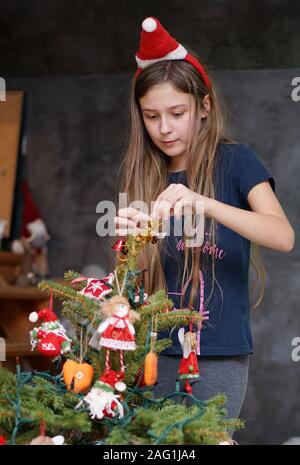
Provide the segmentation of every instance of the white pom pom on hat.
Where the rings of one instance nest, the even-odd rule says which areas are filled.
[[[152,32],[156,30],[157,26],[157,22],[153,18],[149,17],[142,22],[142,29],[147,32]]]
[[[114,387],[117,391],[122,392],[124,392],[125,391],[127,387],[125,383],[121,381],[117,381],[119,382],[115,383]]]
[[[31,312],[29,316],[29,321],[33,323],[36,323],[38,320],[38,313],[36,312]]]

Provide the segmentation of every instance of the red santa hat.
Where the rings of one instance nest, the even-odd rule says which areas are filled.
[[[31,312],[29,316],[29,321],[33,323],[35,323],[39,320],[41,322],[51,322],[56,321],[59,319],[58,318],[54,311],[48,308],[43,308],[45,309],[42,309],[38,312]]]
[[[161,24],[157,18],[151,16],[146,18],[142,23],[142,29],[140,37],[140,45],[139,49],[136,53],[135,57],[138,67],[134,77],[137,77],[144,68],[156,62],[166,60],[184,60],[190,63],[200,74],[205,84],[209,88],[211,88],[211,83],[205,70],[197,58],[187,52],[183,45],[177,42]]]
[[[109,369],[104,372],[100,377],[95,386],[95,387],[99,387],[105,390],[111,391],[116,390],[120,392],[124,392],[126,389],[126,384],[122,381],[124,378],[124,374],[120,372],[117,372],[113,370]]]

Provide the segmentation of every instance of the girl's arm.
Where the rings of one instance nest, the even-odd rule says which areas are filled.
[[[203,197],[204,203],[205,215],[224,225],[245,238],[259,245],[279,251],[284,252],[289,252],[293,249],[295,238],[294,231],[287,218],[283,210],[268,181],[255,185],[250,191],[247,198],[248,203],[252,211],[249,211],[228,205],[216,200]]]
[[[241,209],[201,195],[191,190],[185,186],[179,183],[175,184],[170,184],[158,197],[154,204],[152,212],[153,218],[166,218],[166,215],[170,214],[170,209],[173,208],[175,216],[182,214],[182,209],[187,205],[192,205],[195,211],[197,201],[204,205],[202,210],[205,216],[209,217],[224,225],[245,238],[259,245],[279,251],[286,252],[290,252],[294,246],[294,231],[287,218],[268,181],[264,181],[254,186],[249,192],[247,198],[248,203],[252,211]]]

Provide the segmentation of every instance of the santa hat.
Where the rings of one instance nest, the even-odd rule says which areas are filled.
[[[54,311],[48,308],[43,308],[45,309],[42,309],[38,312],[31,312],[29,316],[29,321],[33,323],[36,323],[39,319],[40,321],[41,322],[51,322],[56,321],[59,319],[58,318]]]
[[[140,45],[139,49],[136,53],[135,57],[138,67],[134,77],[137,77],[142,70],[153,63],[165,60],[184,60],[190,63],[200,74],[205,84],[209,88],[211,88],[211,83],[206,72],[201,64],[196,57],[188,53],[182,44],[178,43],[176,39],[172,37],[162,25],[157,18],[151,16],[146,18],[142,23],[142,29],[140,37]]]
[[[126,389],[126,384],[122,381],[124,378],[124,374],[113,370],[106,370],[100,377],[98,381],[96,383],[94,387],[98,387],[104,390],[110,392],[114,392],[112,391],[116,390],[120,392],[124,392]]]

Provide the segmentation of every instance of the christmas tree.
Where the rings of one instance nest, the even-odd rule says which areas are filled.
[[[158,240],[155,233],[157,225],[150,221],[147,227],[138,234],[129,235],[126,241],[118,240],[113,248],[116,254],[116,263],[114,271],[104,278],[88,278],[73,271],[65,272],[65,285],[50,280],[41,282],[38,287],[50,295],[50,307],[29,315],[30,321],[41,324],[31,330],[30,335],[32,348],[50,359],[48,372],[22,372],[18,361],[15,375],[4,368],[0,368],[0,434],[9,444],[50,443],[57,443],[53,437],[63,437],[66,444],[216,444],[228,440],[230,431],[240,428],[243,421],[226,419],[225,398],[222,394],[204,403],[193,397],[189,381],[199,377],[195,347],[195,328],[200,328],[203,315],[187,308],[173,310],[173,303],[162,289],[149,296],[144,292],[143,281],[144,270],[137,269],[137,260],[141,251],[150,241],[155,244]],[[178,378],[185,381],[183,389],[179,380],[174,393],[170,386],[170,395],[166,398],[155,398],[151,389],[157,382],[157,358],[160,352],[172,344],[170,339],[157,339],[158,332],[176,327],[180,328],[190,326],[187,339],[182,341],[184,352]],[[62,301],[62,316],[72,324],[72,334],[68,334],[53,310],[53,297]],[[174,396],[181,394],[182,404],[174,402]],[[187,407],[185,401],[189,396],[193,401],[192,407]]]

